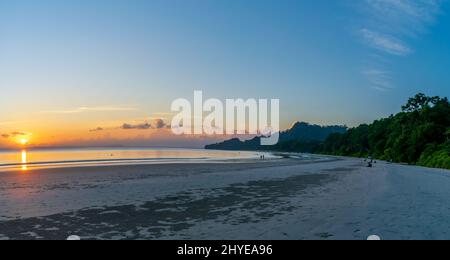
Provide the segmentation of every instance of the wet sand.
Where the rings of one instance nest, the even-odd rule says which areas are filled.
[[[381,162],[368,169],[362,160],[357,159],[324,157],[317,160],[282,159],[262,161],[246,160],[226,163],[120,166],[37,170],[28,172],[8,172],[0,174],[0,239],[64,239],[71,235],[77,235],[85,239],[296,239],[365,239],[374,233],[385,239],[450,239],[450,223],[447,219],[450,213],[450,171],[392,164]]]

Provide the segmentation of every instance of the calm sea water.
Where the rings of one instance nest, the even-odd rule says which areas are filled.
[[[31,150],[9,151],[0,151],[0,171],[21,169],[19,170],[27,170],[35,168],[69,167],[78,166],[119,165],[136,164],[169,163],[192,162],[204,162],[221,160],[244,159],[258,158],[260,154],[253,152],[217,151],[195,149],[121,149],[71,149],[49,150]]]

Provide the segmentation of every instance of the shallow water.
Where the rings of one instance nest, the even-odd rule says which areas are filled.
[[[227,151],[217,151],[197,149],[175,149],[135,148],[131,149],[118,148],[114,149],[64,149],[42,150],[30,150],[4,151],[0,152],[0,171],[11,170],[29,170],[35,168],[70,167],[83,166],[116,165],[139,164],[164,163],[170,163],[205,162],[215,160],[251,159],[258,158],[261,153],[251,152]],[[270,158],[270,155],[265,156]]]

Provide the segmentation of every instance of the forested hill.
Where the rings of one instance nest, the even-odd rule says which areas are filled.
[[[347,128],[343,126],[325,126],[313,125],[302,122],[295,123],[291,129],[280,133],[280,141],[278,145],[269,147],[260,145],[260,136],[250,140],[242,141],[236,138],[221,143],[209,145],[205,147],[206,149],[227,150],[273,150],[284,151],[307,152],[313,152],[319,145],[325,141],[328,136],[333,133],[346,133]]]
[[[402,107],[402,112],[384,119],[378,120],[369,125],[365,124],[355,128],[350,129],[345,133],[338,133],[330,135],[323,144],[314,151],[318,153],[347,156],[366,156],[370,155],[376,158],[390,161],[421,165],[422,166],[450,169],[450,105],[447,98],[433,97],[429,97],[423,94],[419,94],[409,100],[406,105]]]

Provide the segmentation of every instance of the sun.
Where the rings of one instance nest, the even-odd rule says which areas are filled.
[[[24,147],[30,145],[30,141],[32,137],[32,134],[28,132],[26,132],[20,131],[22,132],[16,131],[18,132],[15,132],[10,135],[11,139],[10,141],[18,146]]]

